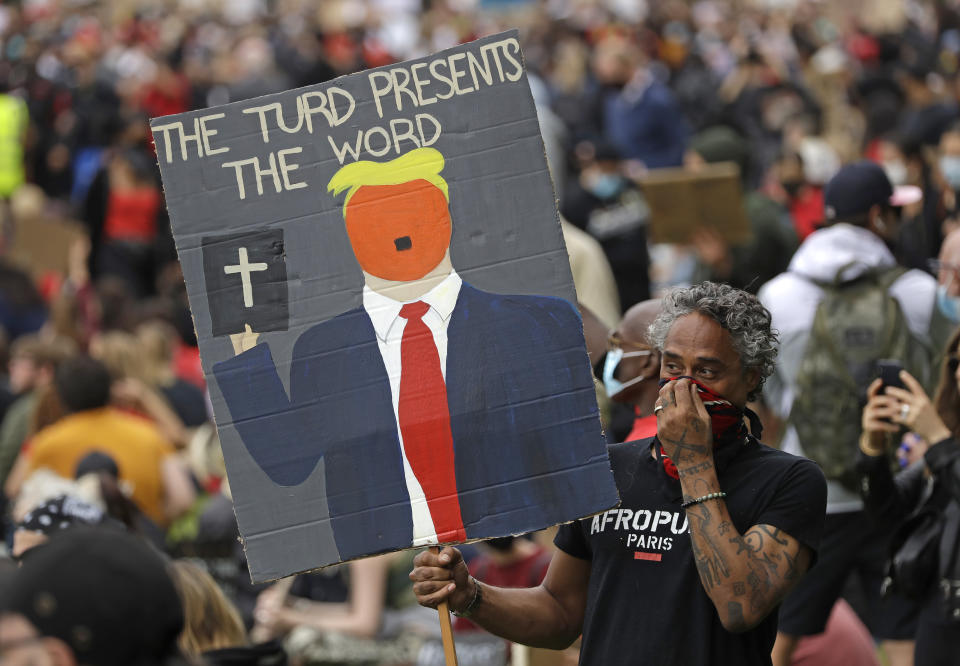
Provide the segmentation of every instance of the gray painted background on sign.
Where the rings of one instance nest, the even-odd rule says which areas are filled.
[[[229,145],[231,152],[198,158],[191,142],[189,160],[183,162],[176,141],[171,164],[166,162],[161,131],[154,132],[167,200],[217,422],[229,425],[230,415],[210,368],[234,354],[228,337],[211,338],[211,320],[206,296],[200,243],[203,236],[281,227],[284,233],[289,294],[289,330],[260,336],[269,344],[280,376],[288,389],[292,345],[305,328],[361,305],[362,276],[346,235],[342,213],[343,196],[335,198],[325,190],[330,177],[341,166],[328,141],[328,134],[339,143],[356,140],[357,131],[388,124],[391,118],[413,119],[417,113],[429,113],[441,123],[443,133],[432,146],[444,155],[453,225],[451,251],[454,268],[470,283],[489,292],[559,296],[575,303],[575,296],[535,110],[525,73],[516,83],[507,81],[417,109],[405,97],[403,110],[397,112],[392,95],[384,99],[384,119],[379,118],[368,83],[368,71],[315,86],[152,121],[153,128],[179,120],[192,130],[193,118],[221,112],[226,117],[207,123],[218,132],[209,142],[215,148]],[[327,520],[322,461],[305,484],[294,487],[278,487],[256,466],[232,425],[218,427],[239,522],[253,579],[267,580],[338,558]],[[277,101],[282,104],[287,127],[297,125],[296,97],[307,90],[324,90],[332,85],[351,92],[357,105],[349,121],[331,129],[321,115],[314,116],[314,132],[285,133],[275,128],[264,145],[257,114],[242,114],[242,110]],[[299,165],[290,180],[307,182],[307,187],[277,194],[268,182],[261,197],[248,177],[246,200],[239,199],[234,168],[223,168],[222,163],[257,156],[264,162],[269,152],[301,146],[302,151],[290,160]],[[515,31],[473,42],[414,62],[426,62],[447,53],[469,51],[479,54],[482,45],[517,36]],[[383,161],[399,156],[394,150],[380,158],[364,153],[359,158]],[[287,498],[283,515],[276,510],[278,498]],[[417,146],[407,140],[400,146],[403,153]]]

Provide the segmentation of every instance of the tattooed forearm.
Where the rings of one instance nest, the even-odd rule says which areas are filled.
[[[688,433],[691,428],[685,428],[678,438],[662,437],[662,442],[666,445],[667,453],[677,464],[707,455],[711,446],[709,443],[699,443],[687,441]],[[699,422],[695,422],[695,427],[700,425]]]
[[[707,461],[685,468],[678,468],[678,473],[681,478],[690,477],[709,470],[713,465],[713,461]]]
[[[745,621],[741,604],[730,600],[727,605],[728,618],[731,625],[738,626],[743,626],[747,623]]]
[[[736,631],[745,630],[763,620],[800,578],[809,564],[810,551],[777,527],[765,524],[755,525],[741,535],[733,523],[724,499],[713,499],[687,507],[693,556],[703,588],[712,600],[726,628]],[[684,501],[719,492],[721,487],[712,461],[694,458],[683,464],[677,463]],[[674,444],[678,453],[691,451],[686,430]],[[741,614],[733,618],[728,603],[735,600]]]
[[[721,584],[730,577],[730,570],[722,552],[715,549],[705,550],[698,545],[694,543],[693,550],[695,561],[702,583],[708,592],[715,587]]]
[[[778,604],[803,573],[808,561],[808,554],[799,543],[777,528],[766,525],[757,525],[741,536],[729,519],[725,506],[721,501],[719,508],[698,506],[687,510],[691,520],[691,539],[695,562],[704,588],[721,614],[725,627],[734,631],[741,631],[757,624]]]
[[[747,533],[749,534],[766,535],[766,536],[782,546],[788,545],[788,541],[779,528],[775,528],[768,525],[758,525]]]
[[[730,570],[724,554],[711,540],[703,540],[691,539],[692,547],[696,565],[702,582],[708,593],[714,587],[721,584],[730,577]],[[697,511],[688,511],[688,515],[698,526],[698,532],[707,532],[712,531],[710,525],[714,519],[709,507],[700,505]]]

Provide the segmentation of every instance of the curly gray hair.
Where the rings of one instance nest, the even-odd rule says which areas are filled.
[[[766,379],[773,373],[779,346],[778,333],[771,328],[771,314],[754,295],[725,284],[706,281],[688,288],[676,288],[669,292],[663,299],[660,313],[648,330],[649,342],[662,353],[669,330],[678,318],[696,312],[710,317],[730,332],[734,347],[739,355],[744,369],[752,368],[759,371],[760,380],[756,388],[749,394],[748,399],[753,400],[759,395]]]

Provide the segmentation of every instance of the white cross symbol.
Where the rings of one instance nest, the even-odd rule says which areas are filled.
[[[252,286],[250,276],[251,272],[256,272],[268,270],[268,264],[262,262],[249,264],[247,249],[246,247],[239,247],[239,263],[236,265],[228,265],[224,267],[224,273],[229,274],[240,273],[242,284],[243,299],[245,308],[249,308],[253,306],[253,299]]]

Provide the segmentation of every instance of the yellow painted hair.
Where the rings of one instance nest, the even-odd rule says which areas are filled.
[[[440,175],[445,163],[443,155],[436,149],[428,147],[414,149],[403,155],[387,162],[380,163],[367,160],[358,161],[341,167],[329,181],[327,189],[335,196],[348,189],[343,208],[344,216],[350,199],[361,186],[396,185],[422,179],[437,187],[449,202],[448,184]]]

